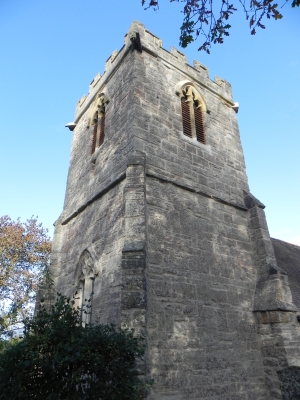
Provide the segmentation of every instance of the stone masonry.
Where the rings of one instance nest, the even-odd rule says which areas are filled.
[[[131,328],[146,335],[147,350],[143,369],[146,377],[154,379],[154,387],[146,397],[151,400],[220,399],[274,400],[283,398],[278,372],[300,365],[300,330],[286,272],[278,267],[263,210],[264,206],[249,191],[236,114],[237,109],[232,97],[231,85],[221,78],[211,81],[207,68],[197,61],[189,65],[184,54],[174,48],[169,52],[162,47],[162,41],[135,21],[131,26],[120,51],[114,51],[107,61],[103,75],[98,74],[91,83],[89,94],[81,98],[76,106],[75,124],[64,209],[56,222],[51,267],[57,289],[70,297],[79,289],[79,306],[93,290],[91,320]],[[195,108],[201,110],[205,141],[183,134],[182,93],[188,93],[190,87],[193,91]],[[91,151],[100,121],[104,142]]]

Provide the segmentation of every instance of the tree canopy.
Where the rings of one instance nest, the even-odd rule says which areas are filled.
[[[273,0],[236,0],[234,3],[229,0],[170,0],[170,2],[181,1],[183,4],[183,22],[181,27],[180,42],[180,46],[184,48],[190,43],[199,37],[204,40],[198,49],[210,53],[211,44],[223,43],[224,37],[229,36],[229,30],[231,26],[229,23],[230,16],[241,7],[249,24],[251,34],[255,36],[257,28],[265,29],[264,20],[272,18],[279,21],[283,16],[280,10],[289,0],[282,1],[281,7]],[[159,7],[159,0],[142,0],[142,5],[157,10]],[[292,7],[300,6],[300,0],[292,0]]]
[[[27,316],[32,314],[37,289],[45,267],[48,265],[51,248],[51,241],[47,234],[47,230],[43,228],[41,224],[37,222],[37,218],[32,217],[23,224],[18,218],[15,222],[8,215],[0,217],[0,332],[1,336],[13,336],[14,328]]]
[[[33,319],[26,319],[24,335],[22,340],[7,346],[5,350],[0,353],[0,399],[35,399],[40,400],[75,399],[130,400],[142,399],[147,385],[138,378],[137,360],[142,358],[144,351],[143,337],[134,337],[133,331],[117,329],[112,325],[95,325],[81,323],[81,309],[73,307],[75,302],[59,294],[55,304],[50,307],[41,304],[39,311]]]

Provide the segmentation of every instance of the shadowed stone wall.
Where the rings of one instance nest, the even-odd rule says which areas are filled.
[[[156,384],[154,392],[159,391],[153,398],[160,398],[160,390],[167,392],[168,387],[181,399],[204,399],[208,398],[221,399],[230,398],[234,393],[236,399],[250,398],[257,399],[267,398],[264,384],[262,358],[260,351],[259,338],[252,309],[252,302],[256,281],[256,269],[252,260],[250,239],[247,230],[247,213],[243,211],[215,201],[158,180],[148,179],[147,184],[148,228],[148,308],[149,360]]]
[[[85,249],[89,251],[95,263],[96,276],[94,282],[94,287],[92,319],[99,318],[101,323],[112,323],[120,324],[121,291],[120,287],[122,278],[120,270],[121,262],[121,253],[124,242],[124,205],[123,196],[124,180],[100,198],[65,225],[60,225],[56,232],[53,245],[52,262],[52,269],[58,290],[71,297],[75,292],[79,283],[76,279],[76,267],[80,257]]]

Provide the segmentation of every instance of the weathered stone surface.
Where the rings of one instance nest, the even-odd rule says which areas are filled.
[[[299,271],[300,261],[300,247],[277,239],[271,238],[278,267],[280,268],[288,274],[289,282],[292,294],[293,302],[297,307],[298,310],[300,310],[300,275]]]
[[[278,372],[279,375],[282,383],[282,399],[285,400],[292,400],[300,398],[300,368],[298,367],[290,367],[286,369]]]
[[[92,321],[99,319],[101,323],[114,323],[124,328],[132,328],[146,336],[145,364],[138,367],[156,383],[147,398],[154,400],[217,399],[270,400],[282,398],[282,384],[277,372],[300,364],[299,326],[285,268],[276,260],[262,205],[249,191],[244,160],[230,84],[222,79],[210,80],[207,68],[197,61],[191,68],[183,54],[174,48],[169,52],[162,48],[162,41],[135,20],[125,38],[124,47],[108,59],[105,73],[92,82],[89,94],[77,104],[76,117],[64,209],[56,223],[51,266],[57,289],[71,296],[85,279],[78,272],[79,259],[84,252],[90,253],[93,275]],[[183,80],[191,83],[201,95],[207,111],[203,114],[206,145],[183,135],[181,101],[176,92],[176,85]],[[105,107],[105,136],[103,144],[91,155],[93,130],[88,126],[95,97],[100,92],[105,92],[109,99]],[[138,31],[141,41],[141,49],[131,44]]]

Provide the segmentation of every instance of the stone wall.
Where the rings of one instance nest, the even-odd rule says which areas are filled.
[[[292,366],[299,366],[299,327],[286,273],[277,264],[262,205],[249,191],[244,159],[230,83],[218,77],[213,82],[208,75],[208,69],[197,61],[191,67],[183,54],[172,47],[170,52],[163,49],[161,40],[151,33],[141,23],[133,22],[120,51],[114,51],[107,61],[104,75],[98,74],[91,83],[88,96],[83,96],[77,104],[73,140],[64,209],[56,223],[51,266],[57,289],[70,296],[75,292],[81,255],[86,251],[92,266],[94,288],[92,321],[98,319],[103,323],[113,323],[145,334],[147,347],[145,363],[139,366],[141,372],[156,382],[148,396],[150,400],[212,399],[217,400],[236,399],[281,399],[282,385],[278,372]],[[177,87],[187,82],[199,92],[205,105],[204,124],[206,144],[183,135],[181,105]],[[109,101],[106,105],[105,141],[91,156],[93,128],[89,125],[96,95],[104,91]]]
[[[132,134],[134,138],[134,148],[147,154],[147,169],[148,173],[154,173],[204,192],[209,195],[219,197],[229,202],[244,206],[243,197],[243,190],[249,191],[248,187],[243,154],[235,111],[233,110],[231,96],[223,97],[223,88],[173,55],[160,48],[155,56],[146,51],[140,54],[136,52],[134,67],[136,71],[136,78],[133,83],[135,99],[134,112],[135,117],[132,126]],[[182,130],[181,101],[175,91],[177,83],[188,80],[197,88],[204,99],[207,107],[207,111],[204,116],[204,122],[207,144],[205,145],[183,135]],[[148,39],[141,30],[141,40]]]
[[[147,292],[148,312],[147,329],[148,335],[149,367],[156,384],[151,399],[171,398],[186,399],[224,399],[267,398],[264,387],[263,368],[258,335],[252,308],[253,295],[256,283],[256,269],[252,260],[251,242],[246,228],[247,220],[246,212],[155,179],[147,179],[148,235]]]
[[[118,178],[126,170],[128,154],[132,151],[131,132],[131,128],[134,110],[132,106],[134,102],[132,87],[132,83],[134,80],[134,68],[132,68],[134,60],[134,53],[127,53],[123,61],[115,73],[106,80],[103,79],[103,83],[99,88],[100,92],[104,90],[107,94],[110,100],[106,106],[105,131],[105,137],[103,145],[97,149],[95,153],[91,156],[91,152],[93,131],[93,126],[89,126],[89,121],[93,107],[93,102],[92,100],[86,110],[84,110],[78,121],[73,137],[69,171],[67,185],[64,207],[64,218],[67,218],[79,208],[88,202],[98,193]]]
[[[94,283],[93,310],[93,320],[100,317],[99,322],[120,324],[121,306],[121,285],[122,281],[121,268],[122,257],[121,252],[124,245],[124,215],[125,207],[123,194],[125,181],[123,180],[94,202],[64,225],[58,224],[54,238],[52,257],[52,270],[57,290],[71,297],[75,293],[78,282],[75,278],[76,267],[80,257],[84,250],[88,250],[95,262],[95,269],[96,275]]]

